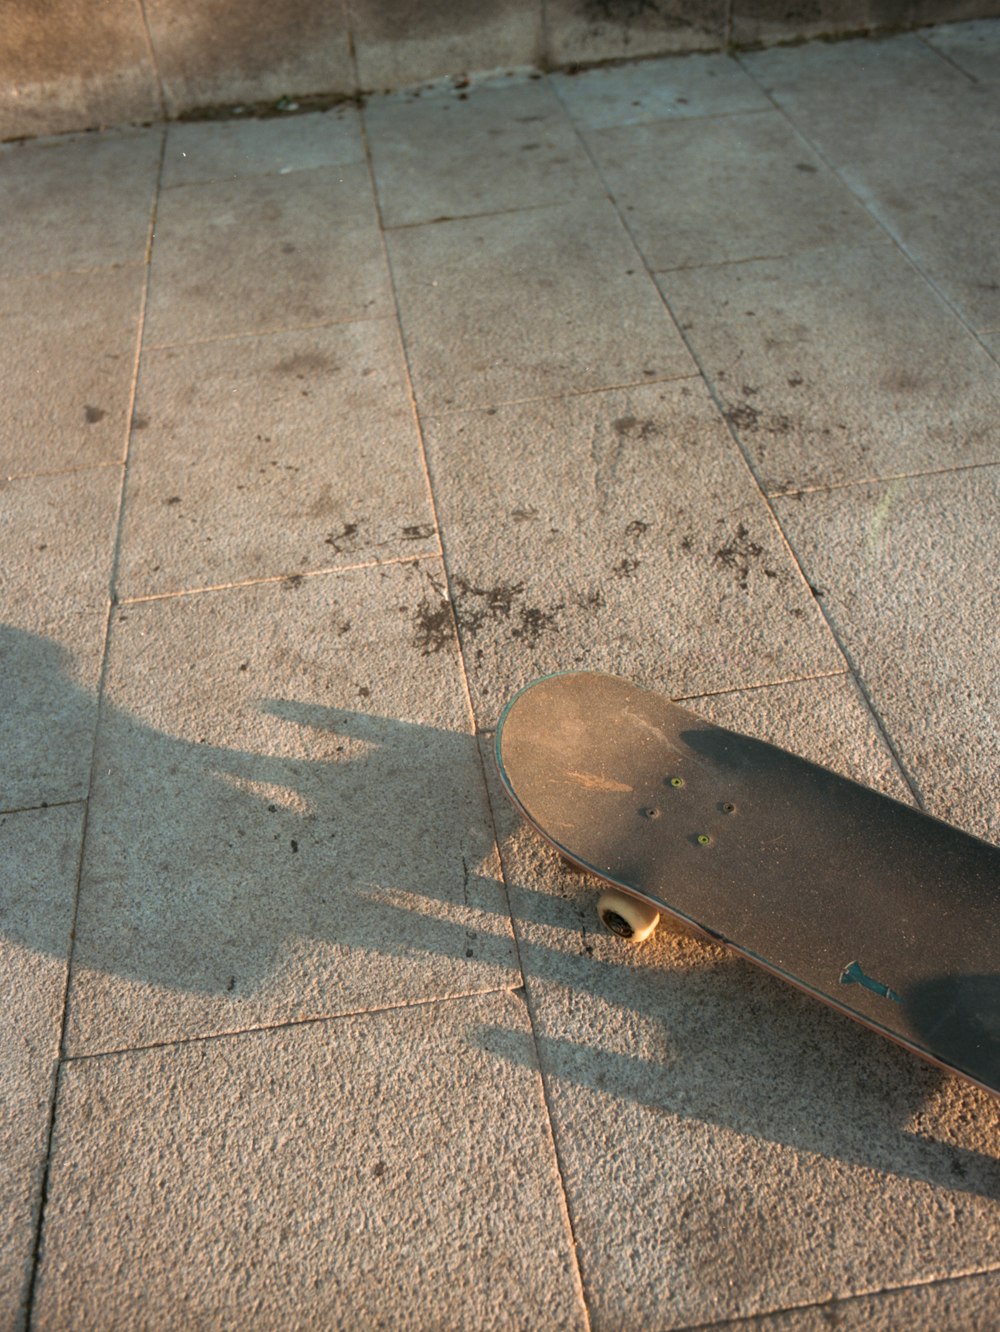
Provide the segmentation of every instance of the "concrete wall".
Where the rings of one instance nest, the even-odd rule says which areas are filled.
[[[639,56],[779,42],[814,36],[913,28],[924,24],[999,15],[1000,0],[2,0],[0,7],[0,139],[175,117],[201,108],[274,101],[283,96],[331,95],[383,90],[464,71],[522,65],[557,66]]]

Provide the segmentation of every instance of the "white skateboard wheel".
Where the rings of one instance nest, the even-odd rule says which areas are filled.
[[[598,901],[597,908],[601,921],[608,930],[633,944],[642,942],[653,934],[659,922],[659,911],[640,900],[620,892],[612,890],[603,893]]]

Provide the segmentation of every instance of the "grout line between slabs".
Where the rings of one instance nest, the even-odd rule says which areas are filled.
[[[792,676],[783,679],[763,681],[748,685],[742,685],[710,690],[704,690],[673,696],[672,701],[682,704],[703,699],[750,693],[793,685],[815,682],[829,679],[854,678],[851,671],[847,665],[840,669]]]
[[[795,498],[806,495],[830,493],[855,488],[889,485],[901,482],[991,469],[1000,466],[1000,456],[996,460],[906,472],[885,474],[815,485],[768,492],[768,497],[773,500]]]
[[[166,128],[161,126],[158,169],[149,212],[145,253],[145,272],[137,330],[126,423],[125,466],[121,467],[117,518],[107,600],[105,605],[102,656],[97,692],[97,705],[92,738],[90,769],[78,853],[58,1044],[51,1087],[51,1101],[45,1139],[45,1156],[40,1185],[37,1221],[24,1306],[25,1324],[30,1327],[48,1197],[53,1143],[61,1077],[65,1058],[73,964],[84,860],[89,832],[90,805],[107,667],[113,605],[113,591],[117,570],[126,487],[128,451],[142,352],[149,290],[152,250],[166,142]]]
[[[634,131],[659,127],[678,128],[682,126],[692,127],[705,121],[730,120],[773,115],[773,107],[738,107],[727,110],[653,116],[648,119],[638,119],[633,121],[595,126],[577,123],[569,107],[563,104],[563,108],[580,138],[584,140],[588,137],[630,130]],[[732,55],[725,52],[691,52],[690,55],[720,56],[724,59],[734,59]],[[676,59],[684,56],[667,56],[663,57],[649,57],[645,59]],[[552,89],[557,97],[558,92]]]
[[[671,701],[683,705],[704,699],[751,693],[794,685],[843,678],[853,680],[853,674],[846,664],[842,669],[818,672],[760,681],[747,685],[735,685],[714,689],[702,690],[670,696]],[[476,732],[483,740],[495,736],[496,726],[491,726]]]
[[[34,804],[23,805],[6,808],[0,808],[0,818],[21,813],[36,812],[52,809],[66,808],[74,806],[86,805],[87,796],[53,801],[40,801]]]
[[[584,1332],[590,1332],[591,1318],[580,1262],[575,1225],[566,1184],[566,1170],[559,1148],[551,1099],[539,1046],[537,1018],[524,967],[520,934],[512,906],[507,871],[500,845],[499,833],[482,746],[477,743],[481,775],[504,891],[517,969],[521,980],[519,988],[524,998],[553,1157],[558,1178],[559,1200],[572,1260],[577,1295],[582,1315]],[[392,290],[407,387],[417,431],[429,501],[441,551],[440,560],[445,581],[444,594],[448,607],[468,717],[473,735],[477,735],[477,723],[460,627],[451,588],[451,578],[421,416],[413,387],[410,359],[405,337],[391,257],[386,239],[364,112],[361,112],[361,129],[380,228],[384,257]]]
[[[66,476],[78,475],[91,472],[104,471],[122,467],[122,458],[107,462],[73,465],[66,467],[40,471],[7,473],[0,480],[3,484],[35,480],[54,479]]]
[[[491,413],[500,408],[536,403],[555,402],[600,394],[621,392],[662,383],[676,383],[702,378],[697,371],[688,371],[677,375],[659,374],[636,381],[602,384],[591,387],[561,389],[555,392],[522,398],[500,399],[482,403],[426,409],[426,419],[433,420],[451,416],[479,412]]]
[[[324,568],[271,575],[219,584],[177,589],[165,592],[134,595],[116,599],[114,604],[115,610],[148,603],[260,586],[302,581],[313,578],[328,577],[371,569],[418,563],[427,560],[441,560],[440,551],[426,551],[382,559],[374,559],[353,564],[328,566]]]
[[[867,239],[861,239],[849,241],[841,240],[803,244],[791,251],[762,253],[734,258],[712,260],[704,262],[679,264],[669,267],[647,267],[653,278],[678,274],[698,273],[704,270],[732,269],[745,265],[772,262],[779,262],[810,255],[817,255],[846,249],[855,250],[887,248],[895,244],[891,236],[885,234]]]
[[[891,241],[906,262],[987,355],[992,355],[962,311],[946,296],[915,259],[902,239],[894,233],[832,163],[827,155],[800,127],[791,113],[764,86],[741,58],[741,67],[781,114],[797,136],[820,159]],[[851,670],[874,723],[888,748],[908,791],[919,808],[926,810],[926,801],[917,781],[906,766],[857,663],[835,626],[831,613],[817,600],[819,609],[838,648]],[[771,501],[758,480],[758,485],[789,552],[805,578],[805,566],[794,547]],[[756,472],[737,432],[727,417],[727,424],[744,458],[756,477]],[[663,298],[669,309],[669,302],[664,292]],[[715,399],[714,388],[710,385],[710,390]],[[942,469],[948,471],[969,469]]]
[[[523,991],[523,984],[475,989],[454,994],[436,995],[367,1007],[314,1016],[269,1022],[244,1027],[184,1035],[146,1043],[67,1054],[62,1059],[63,1066],[80,1064],[98,1060],[118,1058],[211,1043],[342,1022],[360,1018],[380,1016],[496,995],[515,994]]]
[[[825,1316],[824,1310],[834,1315],[841,1307],[869,1299],[880,1299],[912,1291],[950,1286],[966,1280],[985,1277],[1000,1273],[1000,1267],[987,1267],[911,1281],[903,1284],[834,1296],[828,1300],[802,1303],[777,1307],[751,1315],[738,1315],[717,1321],[688,1325],[683,1332],[709,1332],[732,1327],[747,1329],[786,1313],[803,1313],[816,1310]]]
[[[359,127],[366,158],[381,242],[383,258],[392,294],[394,313],[406,384],[406,392],[418,441],[420,457],[427,497],[438,545],[438,553],[445,579],[445,595],[449,608],[454,640],[458,648],[459,667],[465,699],[467,717],[474,735],[476,728],[476,722],[464,656],[461,650],[460,632],[451,592],[438,509],[421,417],[415,396],[409,352],[403,327],[398,295],[390,251],[386,239],[386,233],[365,116],[362,109]]]
[[[593,195],[575,194],[571,200],[565,198],[537,204],[524,204],[505,208],[491,209],[467,214],[445,215],[416,221],[393,224],[382,223],[383,233],[388,235],[428,227],[479,221],[488,218],[541,212],[558,209],[583,201],[599,202],[604,196],[595,191]]]
[[[673,310],[667,293],[660,287],[609,187],[608,194],[623,226],[630,238],[639,260],[658,293],[664,308],[684,343],[705,384],[706,389],[722,418],[750,479],[767,511],[774,528],[805,587],[811,590],[813,585],[807,576],[804,563],[793,546],[765,488],[758,470],[730,418],[703,361]],[[878,733],[885,743],[911,796],[920,809],[926,808],[923,796],[908,771],[881,715],[830,615],[815,595],[813,600],[836,650],[857,683]],[[602,181],[604,177],[583,136],[578,136]],[[808,144],[807,140],[793,123],[794,130]]]
[[[319,172],[334,172],[365,165],[363,158],[331,162],[321,162],[296,166],[272,167],[226,175],[214,175],[192,180],[179,180],[163,186],[164,194],[172,194],[176,191],[196,190],[204,187],[230,185],[235,181],[253,181],[280,177],[284,179]],[[200,122],[180,122],[174,121],[169,123],[171,129],[186,124],[196,124]],[[251,120],[230,120],[220,123],[255,123]]]
[[[841,169],[835,166],[825,151],[816,144],[799,125],[793,115],[760,81],[742,59],[737,56],[741,67],[780,114],[798,137],[821,161],[898,250],[904,259],[981,348],[989,354],[990,350],[981,342],[979,333],[962,310],[941,288],[911,252],[907,243],[873,208],[862,193],[851,184]]]
[[[954,57],[939,48],[925,35],[926,30],[917,29],[913,31],[913,36],[949,66],[962,75],[973,85],[980,85],[980,79],[962,66]]]
[[[48,269],[27,272],[7,273],[0,273],[0,283],[39,283],[52,279],[75,276],[87,276],[132,269],[142,270],[145,266],[145,260],[134,260],[92,265],[71,266],[66,268]]]
[[[174,349],[183,349],[217,343],[266,338],[290,334],[343,327],[347,325],[386,322],[393,317],[388,314],[332,319],[314,323],[285,326],[191,338],[180,341],[149,342],[144,347],[144,352],[155,352]]]
[[[831,635],[847,665],[850,673],[868,709],[871,719],[888,750],[901,778],[915,805],[921,810],[927,811],[927,803],[921,787],[904,762],[900,751],[878,707],[858,663],[846,642],[838,631],[832,614],[814,591],[814,599]],[[779,525],[782,537],[792,557],[805,577],[805,566],[783,526]],[[774,521],[779,522],[775,514]]]
[[[552,1153],[558,1175],[561,1209],[570,1245],[576,1288],[583,1318],[584,1332],[588,1332],[593,1322],[580,1258],[577,1226],[566,1183],[567,1171],[557,1132],[552,1098],[546,1066],[541,1053],[538,1034],[540,1027],[531,986],[525,976],[522,992],[530,1026],[539,1081],[547,1122]],[[509,901],[508,871],[500,844],[492,792],[487,784],[487,800],[500,862],[501,873]],[[520,964],[522,945],[519,923],[511,909],[511,923],[516,953]],[[481,762],[485,762],[480,745]]]

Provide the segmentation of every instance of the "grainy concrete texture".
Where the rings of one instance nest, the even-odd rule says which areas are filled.
[[[874,39],[648,60],[570,75],[496,74],[307,114],[68,135],[0,147],[0,978],[0,1329],[354,1328],[975,1328],[1000,1326],[1000,1102],[942,1074],[715,947],[666,929],[632,952],[597,928],[593,890],[518,820],[493,774],[491,736],[505,698],[538,673],[581,666],[618,672],[995,840],[1000,839],[1000,523],[1000,21]],[[202,75],[178,55],[214,6],[145,4],[154,46],[178,61],[163,95]],[[393,79],[390,9],[351,4],[367,67]],[[479,7],[505,51],[526,40],[517,6]],[[262,30],[308,6],[252,6]],[[317,61],[343,57],[310,28]],[[102,11],[108,29],[131,13],[124,1]],[[134,84],[151,56],[137,41]]]
[[[688,52],[721,52],[818,38],[918,30],[921,26],[995,17],[1000,13],[1000,0],[240,0],[4,0],[0,23],[0,140],[230,111],[235,107],[364,96],[444,77],[460,78],[487,70],[551,69]]]

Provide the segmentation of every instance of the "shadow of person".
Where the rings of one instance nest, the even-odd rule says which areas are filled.
[[[71,652],[51,639],[0,624],[0,810],[12,810],[84,799],[87,794],[97,708],[96,691],[79,677]]]
[[[1000,1196],[1000,1165],[972,1140],[944,1142],[901,1130],[943,1082],[936,1072],[734,957],[664,931],[636,956],[592,939],[588,895],[507,805],[497,782],[491,811],[476,737],[466,732],[284,697],[258,696],[248,713],[222,720],[218,729],[243,741],[232,745],[182,738],[105,701],[96,750],[73,955],[67,1039],[71,1053],[106,1051],[518,986],[522,959],[539,1021],[537,1047],[499,1029],[483,1029],[479,1039],[495,1056],[536,1065],[536,1049],[547,1078],[595,1095],[595,1106],[642,1107],[685,1122],[711,1123],[769,1141],[991,1196]],[[44,639],[5,628],[0,635],[0,654],[15,664],[24,688],[6,686],[43,760],[32,779],[44,780],[46,713],[76,719],[70,734],[89,760],[94,702],[66,676],[64,654]],[[515,952],[508,898],[494,842],[494,817],[504,829],[520,950]],[[50,942],[19,933],[19,942],[41,950]]]
[[[67,1038],[71,1050],[104,1050],[509,987],[519,982],[505,890],[501,879],[475,735],[383,716],[274,698],[227,702],[215,733],[235,737],[232,746],[200,736],[198,716],[180,716],[173,701],[158,728],[153,704],[142,720],[105,699],[102,704],[79,889]],[[67,656],[46,639],[6,627],[0,637],[10,705],[16,707],[22,740],[5,772],[10,788],[43,803],[46,780],[68,798],[57,768],[69,757],[90,764],[94,703],[66,674]],[[71,736],[57,729],[65,716],[75,719]],[[54,724],[61,749],[45,745]]]

